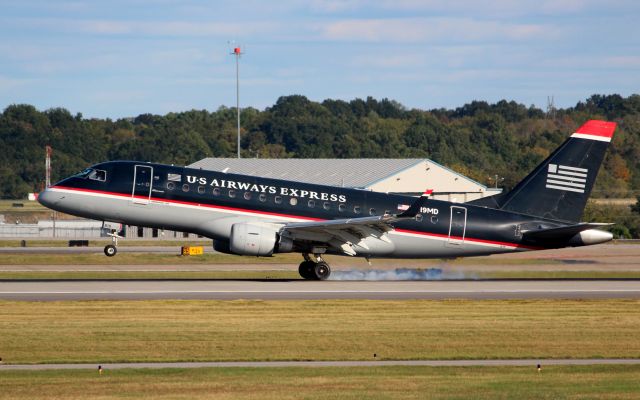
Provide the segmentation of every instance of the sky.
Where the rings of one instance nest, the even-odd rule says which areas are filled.
[[[640,2],[636,0],[490,0],[376,0],[275,0],[271,1],[127,0],[94,1],[80,0],[0,0],[0,108],[25,102],[42,110],[60,106],[92,118],[113,118],[132,117],[144,113],[164,114],[194,109],[216,110],[221,106],[235,107],[236,100],[235,58],[229,54],[236,45],[244,52],[240,59],[240,105],[263,109],[272,105],[280,96],[300,94],[318,102],[325,99],[390,98],[411,109],[454,108],[474,100],[493,102],[505,99],[544,108],[550,95],[558,107],[569,107],[595,93],[628,95],[640,92]]]

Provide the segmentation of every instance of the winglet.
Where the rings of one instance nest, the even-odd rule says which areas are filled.
[[[430,195],[433,193],[433,189],[428,189],[422,194],[420,198],[416,199],[408,209],[402,213],[396,216],[399,218],[413,218],[419,213],[420,209],[425,202],[429,200]]]
[[[610,122],[598,120],[589,120],[580,127],[576,131],[571,137],[592,140],[610,142],[617,125],[615,122]]]

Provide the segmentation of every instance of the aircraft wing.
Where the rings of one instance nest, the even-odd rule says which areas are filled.
[[[386,214],[382,216],[376,216],[308,222],[290,223],[285,225],[281,228],[280,235],[296,240],[325,243],[340,250],[346,254],[353,256],[357,254],[354,245],[369,250],[369,246],[364,241],[368,238],[373,238],[386,243],[390,243],[386,233],[394,229],[393,223],[399,221],[413,219],[422,205],[429,197],[424,195],[412,204],[407,211],[397,215]]]
[[[398,217],[394,215],[385,215],[383,216],[378,216],[332,220],[326,221],[291,223],[286,225],[281,229],[280,234],[295,240],[300,240],[325,243],[330,246],[338,248],[344,253],[352,256],[357,254],[352,246],[357,245],[368,250],[369,248],[363,241],[370,237],[389,243],[386,233],[394,229],[391,223],[408,217]]]

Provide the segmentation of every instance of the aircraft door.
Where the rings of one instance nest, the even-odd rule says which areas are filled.
[[[153,178],[153,167],[141,165],[136,165],[134,169],[134,174],[132,194],[132,202],[135,204],[140,204],[145,205],[149,203],[151,194]]]
[[[460,245],[464,243],[465,233],[466,233],[467,213],[467,209],[464,207],[455,206],[451,206],[450,211],[450,223],[448,239],[448,244],[453,245]]]

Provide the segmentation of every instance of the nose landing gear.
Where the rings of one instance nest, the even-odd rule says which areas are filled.
[[[305,260],[299,266],[299,275],[306,280],[325,280],[330,277],[331,271],[330,266],[324,261],[320,255],[316,255],[315,257],[317,261],[313,261],[309,254],[303,254]]]
[[[114,257],[117,253],[117,239],[121,237],[114,230],[110,233],[108,233],[108,236],[110,236],[112,240],[112,244],[106,245],[104,248],[104,254],[109,257]]]

